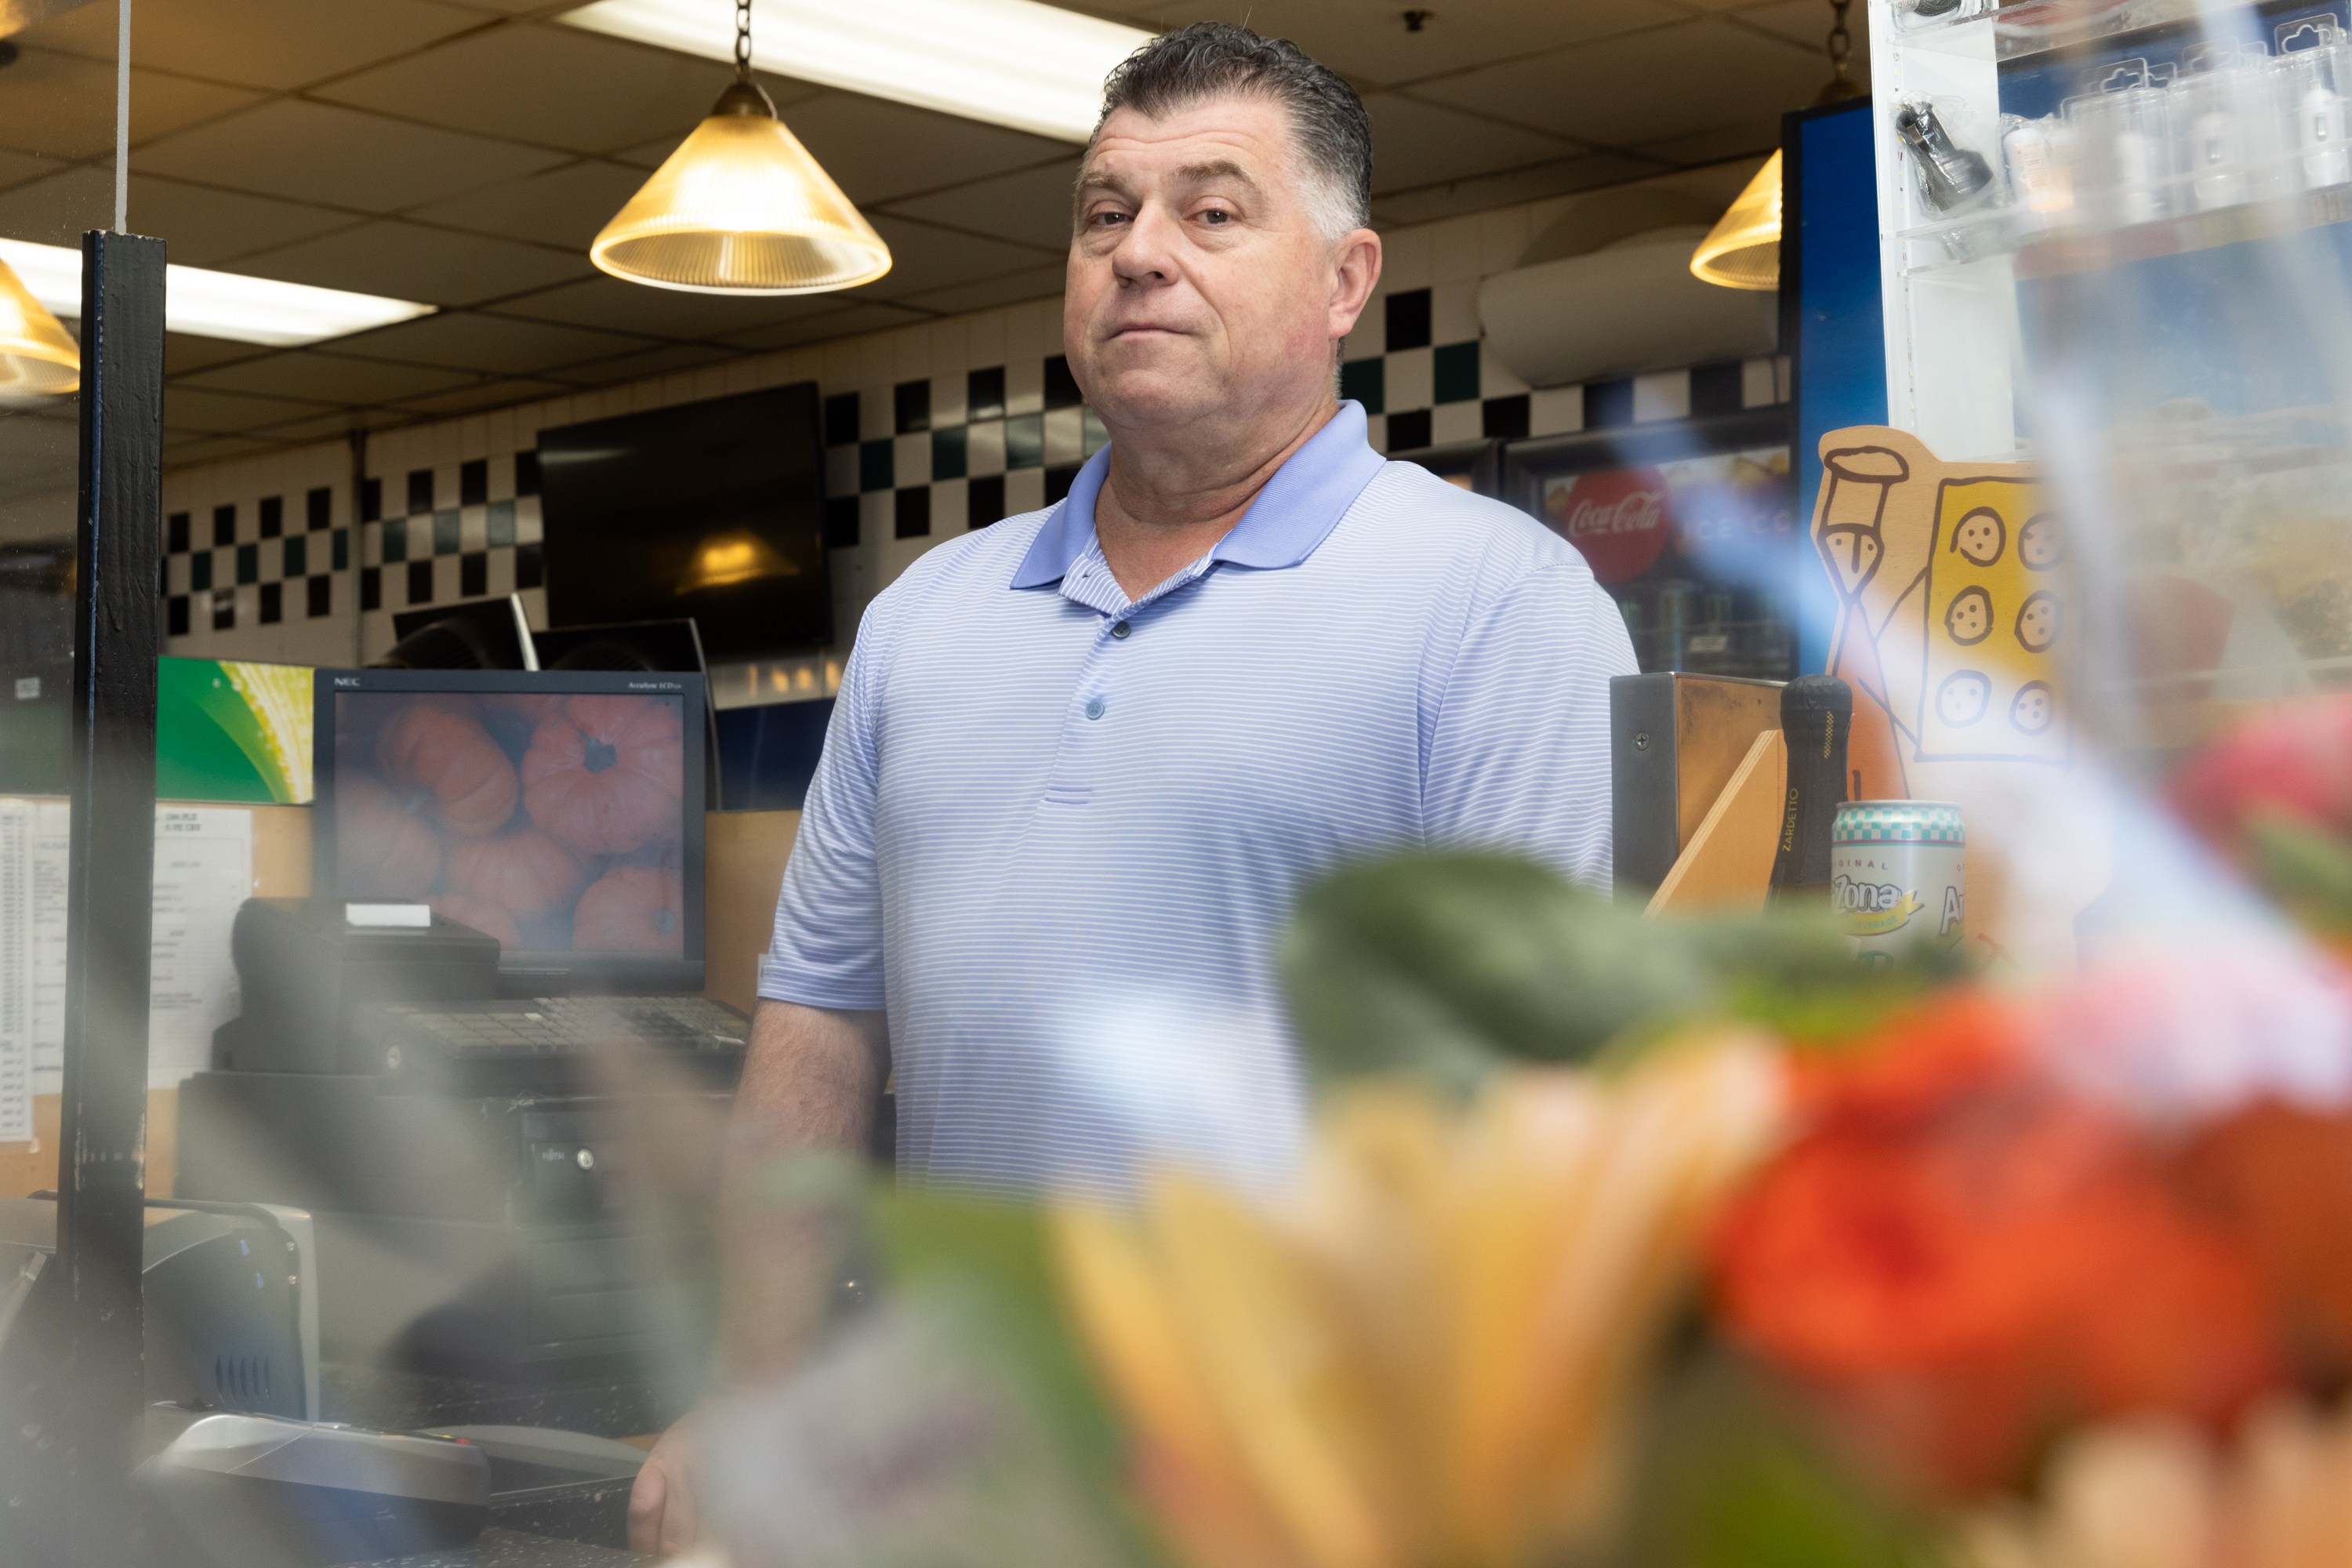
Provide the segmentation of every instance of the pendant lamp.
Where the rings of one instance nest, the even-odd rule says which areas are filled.
[[[1703,281],[1738,289],[1767,291],[1777,289],[1782,220],[1782,153],[1776,150],[1699,245],[1690,262],[1691,271]]]
[[[79,346],[55,316],[33,297],[12,268],[0,261],[0,400],[17,400],[72,393],[78,389],[79,370]]]
[[[1782,222],[1782,153],[1776,150],[1695,250],[1689,270],[1703,282],[1757,292],[1777,290]],[[1834,21],[1826,42],[1833,76],[1816,97],[1816,107],[1864,95],[1865,89],[1849,77],[1847,66],[1852,42],[1845,20],[1852,0],[1831,0]]]
[[[854,287],[883,277],[892,266],[887,246],[777,116],[772,100],[751,75],[750,0],[737,0],[736,77],[704,120],[593,240],[590,255],[595,267],[628,281],[686,291],[750,295],[812,294]]]

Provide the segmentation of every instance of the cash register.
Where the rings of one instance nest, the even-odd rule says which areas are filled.
[[[630,1176],[649,1118],[715,1131],[741,1067],[749,1024],[703,990],[703,748],[696,743],[704,700],[698,674],[322,668],[316,677],[313,897],[247,901],[231,933],[242,1011],[215,1034],[212,1067],[182,1089],[178,1190],[198,1198],[293,1204],[319,1216],[321,1340],[331,1359],[400,1359],[424,1370],[524,1372],[633,1353],[660,1310]],[[674,1192],[665,1194],[665,1226],[680,1225]]]

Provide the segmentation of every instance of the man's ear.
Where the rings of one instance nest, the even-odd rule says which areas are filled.
[[[1352,230],[1337,242],[1333,260],[1330,331],[1335,341],[1351,331],[1377,286],[1381,273],[1383,252],[1381,236],[1367,227]]]

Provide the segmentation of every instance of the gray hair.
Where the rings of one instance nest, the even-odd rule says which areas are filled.
[[[1289,111],[1295,144],[1308,177],[1307,203],[1318,226],[1331,239],[1370,223],[1371,140],[1369,116],[1357,92],[1339,76],[1286,39],[1265,37],[1237,25],[1203,21],[1162,35],[1143,45],[1115,68],[1106,81],[1101,123],[1123,107],[1154,119],[1230,94],[1262,97]]]

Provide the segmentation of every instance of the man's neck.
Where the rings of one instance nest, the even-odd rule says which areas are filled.
[[[1108,473],[1096,502],[1094,524],[1105,561],[1130,602],[1141,598],[1216,545],[1236,524],[1276,470],[1338,413],[1338,403],[1328,393],[1317,405],[1282,422],[1227,439],[1202,440],[1196,432],[1163,444],[1114,431]]]

